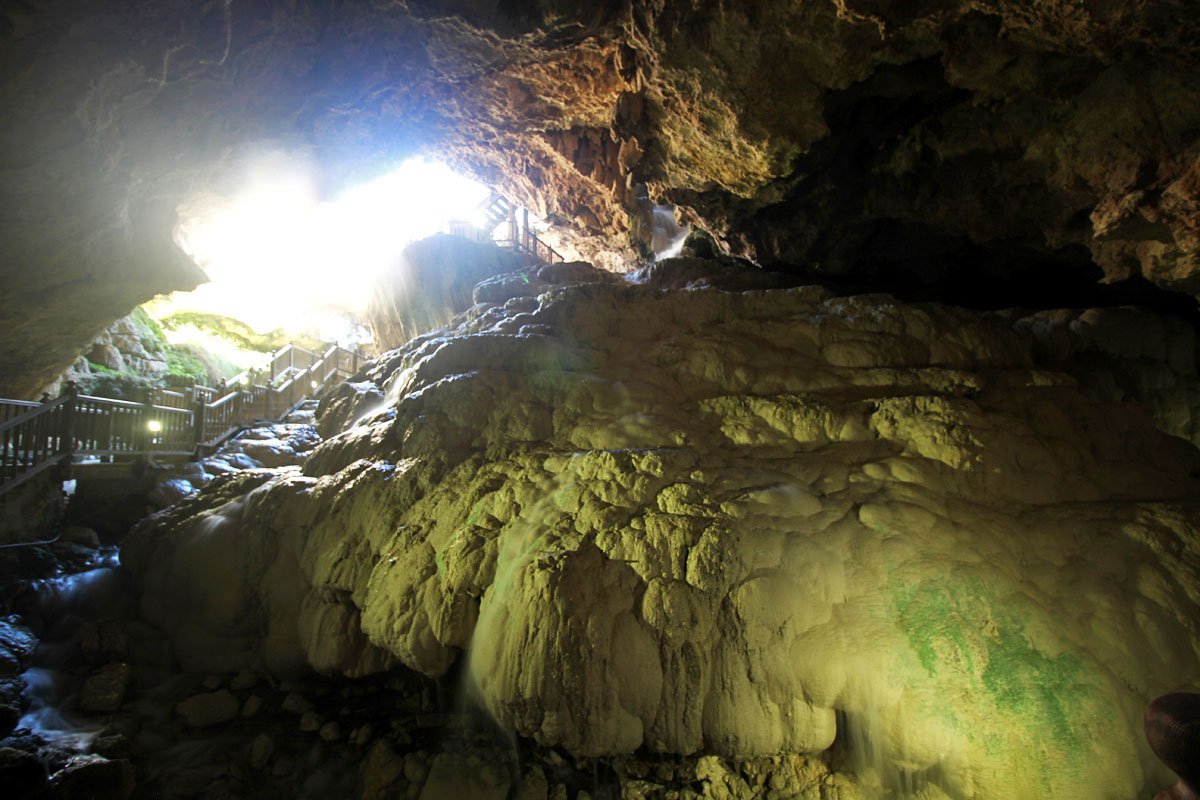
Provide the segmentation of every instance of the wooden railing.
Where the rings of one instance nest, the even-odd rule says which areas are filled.
[[[530,228],[519,226],[516,220],[510,220],[508,227],[508,238],[494,240],[498,246],[511,248],[531,256],[541,262],[549,264],[564,261],[564,257],[543,241]]]
[[[0,399],[0,494],[59,464],[65,477],[72,455],[119,456],[152,455],[171,456],[196,455],[206,448],[213,448],[256,419],[281,419],[328,384],[354,375],[363,359],[360,353],[333,345],[322,356],[297,348],[292,349],[314,356],[311,360],[290,356],[287,379],[279,386],[257,383],[253,374],[242,373],[221,397],[216,389],[198,386],[180,390],[152,389],[145,403],[78,395],[72,382],[60,397],[39,403]],[[277,352],[272,366],[282,359]]]
[[[270,364],[270,372],[272,383],[279,377],[284,376],[289,370],[300,369],[305,369],[320,361],[323,357],[309,350],[290,344],[276,352]]]
[[[75,394],[73,388],[62,396],[43,404],[7,400],[3,401],[4,422],[0,422],[0,494],[71,458],[73,440],[70,435],[75,407]]]
[[[486,221],[486,229],[477,227],[474,223],[460,220],[449,221],[443,227],[445,232],[475,241],[488,242],[526,254],[543,263],[564,262],[564,257],[538,237],[530,227],[528,210],[522,209],[519,220],[516,207],[501,195],[493,192],[475,209]],[[497,237],[497,228],[502,230],[502,235]],[[503,228],[501,223],[507,223]]]
[[[162,455],[186,455],[194,452],[196,444],[192,410],[148,403],[141,403],[80,395],[76,398],[74,424],[71,434],[75,453],[94,455],[116,455],[152,453]]]

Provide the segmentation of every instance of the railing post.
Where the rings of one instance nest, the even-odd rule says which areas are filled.
[[[359,353],[356,345],[352,353],[352,363],[353,365],[352,374],[357,374],[358,370],[358,363]]]
[[[207,405],[203,399],[199,399],[195,404],[193,412],[194,435],[195,443],[198,446],[204,443],[204,434],[205,420]]]
[[[153,397],[154,389],[149,392],[150,399],[143,404],[144,411],[140,419],[135,424],[135,439],[137,452],[147,453],[152,449],[153,439],[152,433],[149,428],[149,422],[153,419],[154,409]]]
[[[74,421],[78,392],[77,384],[73,381],[68,381],[64,388],[63,395],[68,398],[62,407],[59,429],[59,449],[62,455],[60,470],[61,480],[69,480],[74,449]]]

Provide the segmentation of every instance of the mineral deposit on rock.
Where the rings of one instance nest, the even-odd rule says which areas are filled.
[[[886,295],[842,297],[813,286],[739,290],[734,281],[689,280],[682,289],[658,278],[670,264],[631,283],[577,264],[566,283],[547,270],[537,296],[497,289],[454,322],[380,358],[367,373],[387,405],[342,414],[342,429],[314,450],[302,470],[225,477],[139,527],[121,553],[139,579],[143,615],[172,631],[181,663],[192,670],[369,674],[400,664],[437,676],[463,657],[475,697],[508,729],[580,755],[628,753],[638,749],[738,758],[823,751],[841,736],[885,773],[936,782],[928,796],[1128,798],[1168,780],[1141,738],[1142,709],[1158,693],[1195,686],[1200,638],[1194,606],[1200,598],[1199,451],[1157,429],[1143,408],[1082,392],[1077,378],[1040,360],[1037,339],[1018,315],[982,314],[934,304],[903,304]]]

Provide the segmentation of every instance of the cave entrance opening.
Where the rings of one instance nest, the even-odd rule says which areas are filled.
[[[332,196],[325,196],[319,172],[307,159],[277,154],[259,160],[231,195],[196,195],[179,208],[180,221],[175,231],[175,241],[206,273],[210,280],[192,292],[178,293],[155,301],[150,310],[158,318],[181,314],[216,315],[241,321],[259,333],[281,329],[288,334],[328,342],[359,344],[369,338],[361,321],[371,281],[398,258],[406,244],[446,229],[451,220],[471,219],[491,190],[454,172],[443,163],[422,157],[411,158],[389,173]],[[204,331],[184,327],[184,335],[204,338]]]

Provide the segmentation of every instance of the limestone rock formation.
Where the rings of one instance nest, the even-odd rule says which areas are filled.
[[[309,164],[316,183],[332,190],[381,174],[410,152],[434,153],[556,224],[556,248],[616,268],[633,265],[651,239],[653,203],[670,203],[723,251],[820,276],[838,276],[879,286],[990,281],[1019,295],[1141,276],[1160,286],[1196,295],[1200,262],[1200,23],[1184,0],[1138,2],[922,0],[904,3],[846,0],[597,4],[566,0],[535,4],[443,2],[355,3],[172,0],[156,4],[53,0],[0,11],[4,154],[0,183],[6,214],[0,225],[0,395],[29,395],[65,368],[107,324],[156,292],[193,286],[204,278],[171,238],[178,226],[235,193],[243,176],[266,154],[280,152]]]
[[[473,304],[471,290],[474,285],[495,275],[512,273],[524,264],[526,259],[512,251],[499,248],[488,242],[477,242],[458,236],[439,234],[410,244],[404,249],[397,263],[378,277],[372,287],[367,316],[376,347],[385,350],[395,349],[416,336],[442,326]]]
[[[1067,372],[1077,379],[1081,391],[1090,398],[1102,402],[1134,401],[1146,404],[1160,430],[1200,444],[1200,382],[1197,378],[1196,330],[1185,321],[1131,307],[1118,308],[1042,311],[1015,318],[1016,327],[1033,335],[1035,342],[1035,356],[1039,362]]]
[[[172,631],[180,663],[196,671],[257,669],[368,674],[400,663],[435,676],[463,658],[474,696],[505,728],[578,754],[626,753],[638,749],[735,757],[822,751],[840,739],[878,772],[935,796],[1128,798],[1166,779],[1141,736],[1142,710],[1150,697],[1194,685],[1200,662],[1200,478],[1200,450],[1155,428],[1145,407],[1089,391],[1067,370],[1043,365],[1047,322],[873,296],[843,297],[813,286],[746,289],[733,274],[707,282],[694,262],[668,263],[631,282],[575,264],[530,297],[519,282],[492,281],[482,301],[452,323],[382,357],[366,373],[387,406],[343,415],[345,430],[319,445],[302,467],[231,475],[145,522],[124,543],[121,560],[138,576],[143,616]]]

